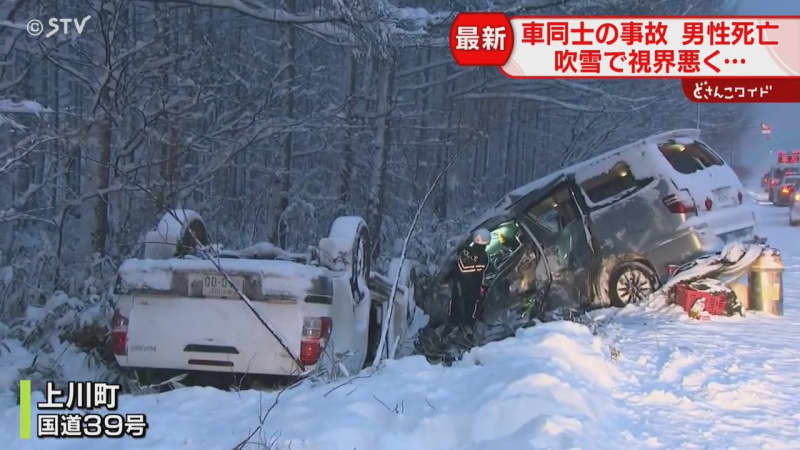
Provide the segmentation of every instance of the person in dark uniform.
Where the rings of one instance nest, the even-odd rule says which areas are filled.
[[[478,317],[480,303],[485,295],[484,277],[488,261],[486,246],[491,242],[491,233],[484,228],[474,231],[472,242],[458,254],[455,268],[450,280],[451,296],[448,318],[450,323],[457,326],[473,326]]]

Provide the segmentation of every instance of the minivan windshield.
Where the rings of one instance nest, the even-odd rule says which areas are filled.
[[[716,165],[724,165],[723,161],[712,151],[702,143],[697,141],[687,144],[678,143],[674,141],[669,141],[659,146],[660,151],[673,167],[677,171],[684,174],[690,174],[703,169]]]

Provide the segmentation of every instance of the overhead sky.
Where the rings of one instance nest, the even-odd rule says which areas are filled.
[[[742,162],[747,162],[761,174],[775,159],[775,151],[781,149],[785,150],[800,149],[800,104],[794,103],[773,103],[771,104],[756,104],[749,107],[752,114],[752,133],[747,133],[739,153]],[[800,15],[800,0],[740,0],[736,13],[742,15]],[[767,141],[760,133],[758,127],[761,122],[769,124],[773,130],[771,137]]]

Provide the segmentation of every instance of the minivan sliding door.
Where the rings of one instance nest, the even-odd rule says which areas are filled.
[[[556,186],[549,194],[526,211],[523,219],[541,244],[553,279],[551,286],[548,310],[562,309],[567,310],[581,310],[587,305],[591,292],[589,280],[593,259],[593,254],[583,215],[572,191],[570,184],[565,182]]]

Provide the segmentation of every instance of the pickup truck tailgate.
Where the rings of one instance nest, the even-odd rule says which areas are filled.
[[[175,369],[286,374],[298,373],[299,369],[292,358],[240,299],[179,297],[133,293],[128,300],[131,305],[128,319],[127,354],[119,363],[133,367],[154,367]],[[275,329],[287,345],[295,354],[299,351],[303,319],[295,301],[273,302],[253,301],[253,306]]]

